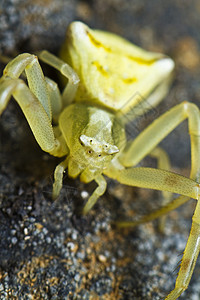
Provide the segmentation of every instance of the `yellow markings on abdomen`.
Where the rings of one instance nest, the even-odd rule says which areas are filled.
[[[108,67],[105,67],[101,65],[98,61],[93,61],[92,64],[93,65],[96,67],[97,71],[98,71],[105,77],[111,76],[110,75],[110,73]],[[138,81],[139,80],[135,77],[123,77],[121,78],[120,78],[124,84],[132,84]]]
[[[147,59],[139,57],[129,56],[127,56],[127,58],[135,62],[140,65],[151,65],[157,61],[158,60],[157,58],[151,59]]]
[[[122,81],[126,84],[131,84],[136,82],[139,80],[135,77],[131,77],[133,78],[123,78]]]
[[[87,34],[90,39],[91,42],[95,47],[100,48],[100,47],[107,51],[108,52],[112,52],[112,50],[108,47],[107,47],[103,44],[97,40],[92,36],[90,32],[86,31]]]
[[[104,68],[101,64],[100,65],[98,61],[94,61],[93,60],[92,65],[94,65],[99,72],[104,76],[108,77],[109,73],[108,74],[108,69],[107,71],[105,66]]]

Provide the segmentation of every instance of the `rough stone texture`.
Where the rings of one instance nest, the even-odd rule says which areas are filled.
[[[86,217],[78,215],[84,201],[81,196],[85,190],[89,193],[94,189],[93,183],[86,185],[64,178],[64,185],[61,195],[57,201],[51,202],[52,177],[53,171],[58,161],[39,149],[18,106],[12,100],[0,119],[0,257],[0,299],[132,299],[155,300],[163,298],[174,286],[176,274],[174,270],[177,266],[185,246],[191,223],[191,218],[195,205],[193,200],[181,208],[171,213],[166,222],[164,235],[158,231],[158,221],[140,226],[133,230],[118,230],[111,226],[113,220],[128,216],[141,215],[158,207],[162,197],[160,193],[153,191],[147,191],[119,186],[110,180],[108,190]],[[79,19],[94,27],[112,31],[125,37],[147,49],[163,52],[171,56],[176,62],[175,79],[171,90],[166,100],[148,116],[143,116],[140,123],[135,125],[134,129],[143,128],[154,118],[174,105],[184,100],[192,101],[199,105],[200,86],[199,82],[200,74],[199,48],[200,42],[200,5],[198,0],[186,1],[173,0],[163,1],[154,0],[126,1],[121,0],[73,1],[0,1],[0,50],[3,55],[21,51],[33,51],[44,48],[57,52],[64,37],[65,28],[70,21]],[[161,144],[169,152],[174,170],[189,175],[189,141],[186,121]],[[200,296],[200,284],[199,279],[200,265],[198,261],[188,290],[179,298],[197,300]]]
[[[39,0],[34,1],[30,0],[26,1],[18,0],[1,0],[0,5],[0,51],[5,53],[23,51],[27,50],[32,51],[37,51],[45,47],[52,51],[58,49],[59,42],[62,42],[66,30],[66,26],[74,19],[75,11],[76,1],[64,0],[56,0],[58,1],[47,0],[43,1]]]

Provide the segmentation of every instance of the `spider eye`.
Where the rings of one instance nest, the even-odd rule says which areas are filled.
[[[101,154],[97,155],[100,157],[101,157]]]
[[[91,154],[92,152],[92,150],[89,150],[88,153]]]

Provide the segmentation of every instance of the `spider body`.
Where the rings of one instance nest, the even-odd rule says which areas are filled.
[[[62,74],[65,87],[61,95],[56,83],[50,79],[44,76],[36,56],[26,53],[20,55],[8,63],[0,80],[0,114],[5,109],[11,96],[18,102],[28,122],[37,142],[43,150],[55,156],[64,157],[62,162],[56,167],[54,175],[53,198],[57,198],[62,187],[63,173],[67,167],[69,176],[73,178],[80,176],[80,180],[87,183],[93,180],[97,183],[97,187],[89,198],[83,210],[85,214],[89,211],[106,189],[106,181],[103,174],[117,180],[123,184],[172,192],[182,195],[167,206],[143,218],[138,222],[120,222],[119,226],[134,226],[145,221],[149,221],[164,214],[186,202],[189,196],[199,200],[199,176],[200,162],[199,158],[200,146],[200,125],[199,110],[194,104],[187,102],[181,103],[165,113],[151,124],[133,141],[126,143],[125,124],[158,104],[163,98],[168,90],[174,65],[171,59],[161,54],[148,52],[113,34],[96,30],[92,30],[81,22],[73,22],[67,32],[66,41],[61,50],[62,60],[44,50],[39,54],[39,58],[56,69]],[[190,179],[169,171],[170,166],[168,156],[158,145],[179,123],[188,118],[192,154]],[[200,230],[200,202],[197,202],[191,231],[183,258],[175,289],[165,299],[176,300],[188,286],[200,248],[199,242]],[[146,168],[137,168],[136,165],[148,154],[158,159],[158,169]],[[24,71],[29,85],[19,78]]]
[[[68,106],[61,114],[59,121],[59,126],[70,150],[68,161],[68,173],[70,177],[75,178],[79,175],[81,180],[86,183],[89,182],[101,174],[117,153],[123,148],[125,139],[125,132],[123,126],[115,120],[115,116],[111,113],[99,108],[94,107],[84,104],[76,103]],[[73,115],[73,119],[69,117]],[[66,119],[70,121],[66,123]]]

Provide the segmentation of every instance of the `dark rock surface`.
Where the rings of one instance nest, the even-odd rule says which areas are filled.
[[[87,216],[83,217],[79,213],[84,201],[84,192],[92,193],[95,184],[83,185],[77,180],[70,180],[65,175],[63,190],[58,200],[54,202],[51,199],[53,172],[58,160],[41,151],[34,139],[23,115],[16,103],[12,100],[0,119],[0,295],[0,299],[129,299],[156,300],[164,298],[174,286],[176,275],[175,269],[180,261],[191,226],[191,218],[196,202],[192,200],[179,209],[170,213],[165,225],[165,232],[160,234],[157,221],[140,226],[135,229],[119,230],[111,226],[112,222],[122,217],[144,214],[158,207],[162,197],[159,192],[142,190],[118,185],[109,179],[108,190]],[[121,35],[146,49],[166,53],[175,60],[176,66],[174,83],[167,98],[153,113],[143,117],[140,123],[135,125],[136,131],[143,128],[154,118],[174,105],[185,100],[193,101],[199,106],[200,84],[200,61],[199,57],[200,37],[199,33],[200,23],[200,5],[198,0],[187,1],[171,0],[166,1],[156,0],[125,1],[121,0],[71,1],[62,0],[30,1],[14,0],[4,1],[0,0],[0,54],[13,56],[17,53],[27,51],[33,52],[43,48],[57,52],[64,38],[66,27],[73,20],[81,20],[93,27],[111,31]],[[161,144],[170,155],[173,170],[188,176],[190,165],[190,148],[186,122],[184,122]],[[196,300],[200,298],[200,283],[199,279],[200,265],[198,261],[189,288],[180,299]]]

